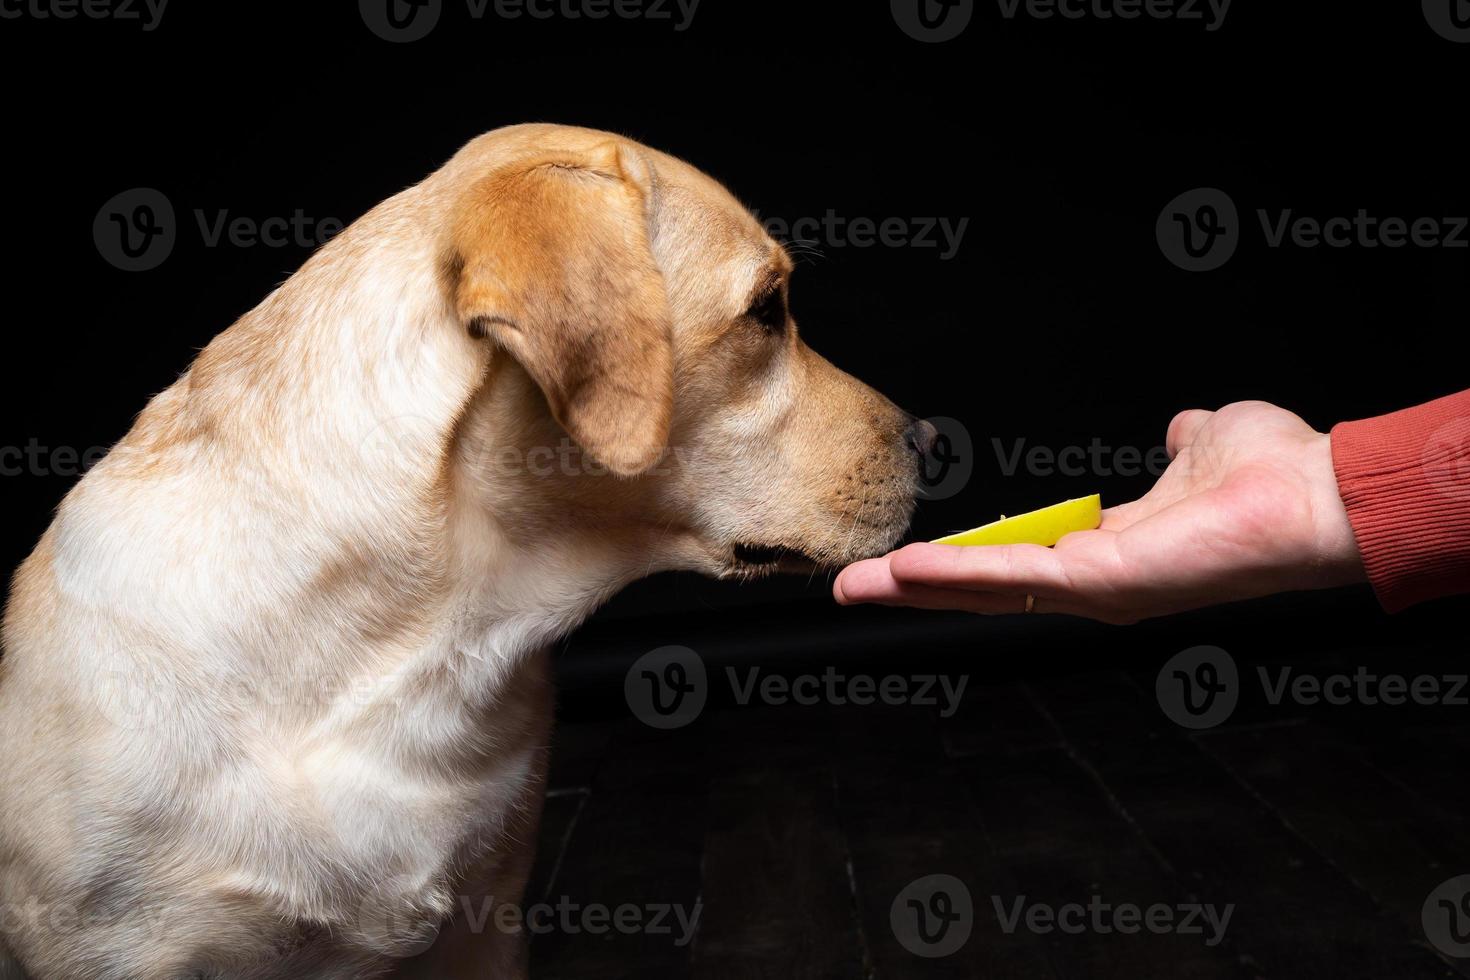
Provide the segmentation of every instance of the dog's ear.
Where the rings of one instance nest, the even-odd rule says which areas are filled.
[[[648,173],[636,152],[611,140],[586,152],[556,153],[491,174],[471,189],[458,210],[454,228],[455,304],[462,323],[474,335],[487,337],[512,355],[541,388],[556,419],[579,445],[614,473],[628,477],[644,472],[659,459],[667,442],[673,403],[673,358],[668,294],[650,245]]]

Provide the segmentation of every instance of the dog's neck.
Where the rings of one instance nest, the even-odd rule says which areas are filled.
[[[412,652],[401,671],[445,680],[467,704],[493,699],[506,678],[528,654],[570,632],[632,576],[618,552],[583,548],[573,557],[553,547],[529,547],[509,524],[517,519],[476,482],[474,451],[465,458],[461,439],[503,365],[459,324],[437,274],[440,243],[420,230],[399,227],[392,200],[352,226],[356,237],[333,242],[339,253],[320,266],[337,280],[323,282],[314,262],[309,264],[271,300],[284,305],[283,315],[311,328],[294,333],[303,350],[282,359],[304,417],[319,405],[346,406],[343,422],[324,419],[304,431],[287,425],[282,438],[297,440],[299,459],[347,455],[325,484],[315,472],[311,481],[333,496],[333,511],[342,497],[363,502],[341,533],[371,549],[361,562],[385,577],[386,594],[401,597],[400,622],[419,616]],[[328,371],[298,372],[295,360],[328,359]],[[276,314],[269,301],[259,312],[267,318]]]
[[[457,324],[437,277],[438,243],[425,229],[407,226],[394,198],[357,222],[258,307],[209,345],[186,375],[148,406],[134,429],[76,491],[114,516],[97,522],[87,508],[64,508],[56,526],[58,578],[85,600],[141,611],[147,632],[183,655],[202,645],[228,652],[207,662],[235,664],[244,677],[280,670],[284,650],[299,677],[366,682],[391,708],[410,696],[423,710],[488,704],[527,654],[573,629],[615,590],[641,573],[618,548],[540,549],[512,539],[500,515],[460,484],[467,479],[455,455],[457,434],[486,382],[491,354]],[[160,537],[177,560],[166,569],[138,568],[131,543],[139,532]],[[332,724],[367,722],[386,709],[358,697],[326,708]],[[311,704],[293,720],[310,725],[323,719],[321,705]]]

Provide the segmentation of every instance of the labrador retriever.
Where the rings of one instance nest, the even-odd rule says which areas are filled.
[[[4,622],[0,700],[0,976],[55,980],[522,976],[526,967],[517,930],[465,930],[460,903],[475,895],[515,903],[527,878],[542,792],[552,707],[546,650],[625,584],[659,570],[686,569],[728,579],[844,563],[887,550],[906,529],[931,430],[803,344],[786,306],[792,261],[723,187],[685,163],[613,134],[532,124],[477,137],[434,174],[369,211],[211,344],[72,491],[14,580]]]

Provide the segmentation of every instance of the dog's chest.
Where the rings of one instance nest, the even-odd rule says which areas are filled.
[[[538,651],[513,667],[490,694],[471,698],[441,677],[407,678],[390,711],[360,720],[369,727],[345,726],[303,760],[311,794],[329,824],[338,852],[331,863],[343,869],[342,882],[356,909],[331,911],[367,923],[357,942],[372,949],[389,942],[372,925],[380,919],[397,923],[433,923],[460,910],[466,878],[477,879],[479,868],[503,865],[513,850],[529,846],[525,817],[538,811],[543,788],[552,713],[552,698],[546,654]]]

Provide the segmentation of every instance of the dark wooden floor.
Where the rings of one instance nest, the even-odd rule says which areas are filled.
[[[635,906],[645,922],[656,907],[700,908],[694,939],[681,945],[676,916],[671,930],[552,928],[531,941],[533,978],[671,977],[831,978],[1393,978],[1470,977],[1470,961],[1442,957],[1426,939],[1420,911],[1435,885],[1470,870],[1470,786],[1463,776],[1470,735],[1465,709],[1291,711],[1248,699],[1224,727],[1197,734],[1173,726],[1153,700],[1153,675],[1116,671],[1042,678],[989,687],[972,680],[961,710],[946,720],[933,708],[796,706],[711,709],[686,729],[661,733],[630,719],[562,725],[530,901],[575,908]],[[1088,903],[1094,894],[1107,903],[1235,906],[1222,942],[1207,946],[1208,934],[1003,931],[995,905]],[[970,892],[974,930],[960,950],[926,959],[900,943],[889,915],[895,899],[910,882],[933,873],[959,878]]]

